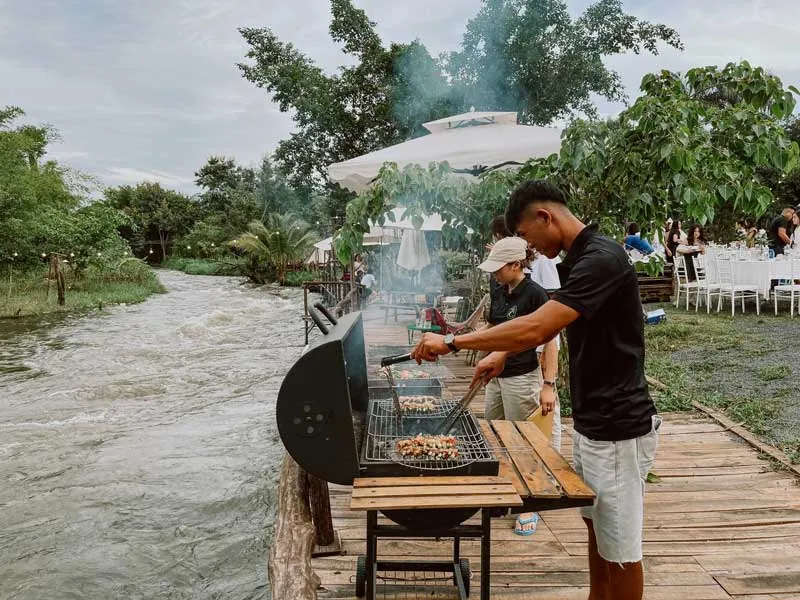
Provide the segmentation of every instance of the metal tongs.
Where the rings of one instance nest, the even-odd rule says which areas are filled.
[[[434,432],[434,435],[443,435],[448,433],[452,428],[463,412],[471,402],[475,396],[485,384],[484,380],[479,378],[469,389],[463,398],[459,401],[457,405],[451,409],[440,423]]]
[[[384,366],[382,361],[382,365],[385,370],[394,406],[397,422],[397,428],[399,433],[403,434],[402,411],[392,371],[391,366]]]

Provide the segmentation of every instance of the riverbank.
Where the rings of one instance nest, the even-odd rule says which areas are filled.
[[[800,326],[785,314],[775,317],[771,312],[757,316],[754,312],[736,316],[687,312],[665,305],[668,322],[646,327],[646,373],[665,384],[668,390],[651,389],[660,410],[691,410],[691,402],[696,401],[720,410],[768,443],[778,447],[788,454],[794,463],[800,462],[800,388],[797,384],[799,369],[792,345]]]
[[[62,307],[58,303],[55,283],[51,282],[48,290],[47,267],[21,272],[4,272],[0,280],[0,318],[23,317],[121,304],[135,304],[143,301],[152,295],[165,291],[152,269],[140,262],[131,260],[118,266],[103,269],[89,268],[78,279],[69,270],[65,274],[66,284],[65,303]]]
[[[248,265],[244,259],[239,259],[220,261],[209,259],[203,259],[172,257],[164,261],[161,266],[164,268],[179,271],[191,275],[248,276]],[[319,274],[312,270],[288,271],[285,276],[284,287],[302,287],[304,283],[319,279]]]

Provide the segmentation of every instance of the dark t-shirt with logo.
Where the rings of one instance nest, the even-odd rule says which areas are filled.
[[[497,325],[517,317],[530,314],[546,303],[549,299],[546,290],[526,276],[509,294],[508,286],[494,285],[490,287],[491,302],[488,322],[492,325]],[[500,377],[509,377],[521,375],[534,371],[538,366],[536,348],[510,356]]]
[[[644,373],[644,321],[636,272],[630,258],[619,244],[599,233],[596,226],[587,226],[575,239],[564,261],[557,266],[563,286],[554,293],[553,299],[577,311],[581,316],[566,328],[570,362],[570,389],[575,431],[594,440],[615,441],[635,438],[649,433],[656,410],[650,397]]]

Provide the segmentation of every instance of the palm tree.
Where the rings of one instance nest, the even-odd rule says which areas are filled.
[[[283,285],[288,265],[304,259],[316,240],[316,236],[311,230],[308,224],[292,216],[275,214],[266,215],[265,222],[257,221],[251,222],[246,231],[230,244],[251,258],[252,271],[250,277],[263,283],[262,273],[265,266],[267,272],[274,274],[279,282]]]

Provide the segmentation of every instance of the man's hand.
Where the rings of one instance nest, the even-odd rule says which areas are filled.
[[[555,410],[556,398],[555,391],[553,387],[549,385],[544,385],[540,393],[540,404],[542,411],[542,416],[547,416],[551,411]]]
[[[424,360],[432,362],[436,360],[438,356],[442,356],[451,353],[450,349],[444,342],[444,336],[428,332],[423,334],[419,342],[411,353],[411,358],[419,364]]]
[[[503,372],[508,354],[504,352],[493,352],[478,362],[472,380],[472,386],[480,380],[487,382],[493,378],[498,376]]]
[[[487,251],[491,251],[494,245],[494,243],[487,243],[486,245],[485,243],[485,248]]]

